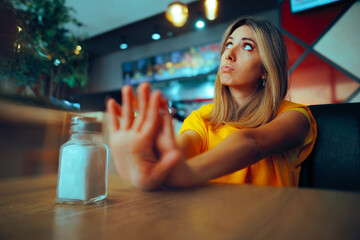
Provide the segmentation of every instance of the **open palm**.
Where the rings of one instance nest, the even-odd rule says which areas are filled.
[[[130,86],[123,87],[122,92],[122,106],[118,105],[112,98],[107,102],[108,120],[110,128],[110,146],[116,167],[121,176],[131,182],[137,187],[143,190],[148,190],[156,188],[165,180],[172,168],[181,158],[181,153],[176,145],[172,126],[171,117],[168,112],[166,104],[159,91],[150,92],[150,88],[148,83],[142,83],[137,90],[139,99],[135,97]],[[134,108],[138,109],[138,116],[134,118]]]

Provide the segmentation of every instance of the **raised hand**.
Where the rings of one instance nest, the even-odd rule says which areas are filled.
[[[182,155],[176,145],[172,126],[171,117],[168,111],[166,101],[162,98],[160,90],[150,93],[150,87],[148,83],[141,83],[137,90],[138,100],[135,96],[130,86],[126,86],[122,88],[122,106],[118,105],[114,99],[107,100],[108,123],[110,128],[110,146],[116,167],[121,176],[131,182],[137,187],[143,190],[150,190],[155,188],[162,184],[167,177],[174,165],[181,159]],[[138,116],[134,118],[134,109],[138,109]]]

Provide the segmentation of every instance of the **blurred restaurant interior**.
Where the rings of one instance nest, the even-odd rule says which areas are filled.
[[[61,0],[54,1],[18,0],[4,0],[0,6],[0,125],[0,178],[6,178],[57,172],[59,147],[68,139],[69,117],[79,114],[96,116],[101,120],[106,120],[104,100],[110,95],[121,103],[120,88],[127,83],[135,87],[141,82],[149,81],[152,89],[160,89],[168,100],[174,116],[174,127],[177,132],[183,120],[194,110],[212,101],[214,94],[214,84],[220,61],[219,51],[223,33],[232,21],[243,15],[263,16],[269,19],[279,27],[286,42],[289,59],[288,67],[290,88],[287,99],[308,105],[316,105],[360,102],[360,1],[337,0],[298,1],[286,0],[221,0],[215,1],[193,0],[182,0],[182,5],[187,7],[185,23],[170,23],[165,13],[174,1],[170,0],[105,1]],[[204,8],[204,2],[218,2],[212,15]],[[301,2],[314,2],[307,6]],[[110,162],[110,173],[113,167]]]

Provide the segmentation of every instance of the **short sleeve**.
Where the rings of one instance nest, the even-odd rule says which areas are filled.
[[[290,110],[293,110],[298,111],[304,114],[307,118],[309,122],[310,127],[309,128],[306,138],[303,145],[304,146],[312,142],[312,141],[314,137],[314,132],[312,128],[313,128],[312,124],[311,123],[311,116],[310,118],[309,114],[305,108],[294,108]]]
[[[300,104],[288,101],[284,100],[286,101],[283,101],[278,111],[277,115],[279,115],[284,112],[288,111],[293,110],[301,112],[306,116],[309,121],[310,125],[306,138],[302,146],[301,146],[294,152],[298,152],[297,157],[296,155],[296,160],[293,161],[291,165],[295,168],[298,168],[304,160],[308,157],[312,150],[314,146],[316,140],[317,134],[317,127],[316,122],[310,110],[307,106]]]
[[[193,111],[184,121],[184,122],[179,132],[179,134],[180,134],[187,130],[192,130],[199,134],[202,140],[202,143],[201,152],[204,152],[206,147],[208,144],[208,128],[206,123],[203,118],[203,117],[205,113],[207,109],[208,111],[208,105],[206,105],[197,110]]]

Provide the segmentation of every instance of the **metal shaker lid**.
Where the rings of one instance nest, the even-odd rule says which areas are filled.
[[[70,127],[70,132],[85,132],[83,131],[90,132],[101,132],[102,130],[102,126],[101,122],[98,122],[96,118],[97,117],[83,117],[75,116],[77,117],[72,117],[71,124],[70,123],[71,129]]]

